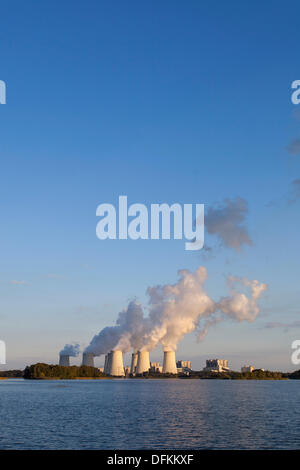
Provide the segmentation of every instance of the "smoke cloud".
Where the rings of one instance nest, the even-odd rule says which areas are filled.
[[[223,297],[218,304],[218,309],[224,314],[240,322],[245,320],[249,322],[253,322],[259,313],[259,308],[257,302],[262,293],[267,289],[267,285],[260,283],[256,280],[250,281],[246,278],[228,277],[228,283],[232,294],[228,297]],[[237,286],[239,285],[246,288],[250,292],[247,297],[247,293],[237,291]]]
[[[265,324],[264,328],[270,329],[277,328],[282,328],[286,331],[288,331],[290,329],[300,328],[300,322],[299,320],[288,323],[274,322],[270,322]]]
[[[233,199],[224,199],[223,203],[218,204],[214,206],[209,207],[205,216],[205,226],[208,233],[216,236],[224,246],[240,251],[243,245],[252,245],[252,242],[248,233],[247,229],[244,224],[248,211],[248,204],[246,200],[240,197],[237,197]]]
[[[92,353],[96,356],[99,356],[105,354],[115,347],[119,340],[122,333],[120,326],[110,326],[102,329],[98,334],[94,336],[89,346],[83,351],[87,353]]]
[[[100,331],[99,335],[95,335],[90,344],[85,350],[85,352],[93,353],[94,355],[98,356],[106,353],[113,349],[121,350],[126,352],[133,348],[139,350],[142,346],[141,338],[142,339],[147,321],[144,317],[143,309],[139,303],[134,300],[129,303],[129,304],[124,310],[119,313],[115,326],[106,327]]]
[[[209,298],[204,289],[203,285],[207,277],[207,273],[205,267],[200,267],[193,273],[187,270],[178,271],[179,281],[172,285],[157,286],[148,288],[147,293],[149,296],[149,314],[150,322],[153,326],[150,331],[146,333],[144,340],[144,348],[150,350],[154,349],[158,343],[162,344],[164,350],[175,350],[179,341],[187,334],[195,330],[199,317],[211,315],[215,308],[214,302]]]
[[[199,266],[194,272],[183,270],[178,271],[179,279],[175,284],[158,285],[147,289],[147,294],[149,298],[146,316],[141,305],[134,300],[124,310],[120,312],[115,326],[107,327],[94,337],[85,351],[98,355],[105,354],[114,348],[126,352],[132,349],[152,351],[160,343],[165,351],[176,350],[178,342],[182,340],[185,335],[196,330],[198,334],[198,339],[203,339],[210,327],[226,319],[253,322],[259,313],[258,301],[267,286],[255,280],[233,277],[228,278],[229,293],[228,297],[223,297],[217,302],[210,298],[203,287],[207,277],[206,267]]]
[[[296,179],[292,181],[292,195],[289,201],[290,204],[295,203],[299,198],[300,200],[300,179]]]
[[[294,156],[300,154],[300,139],[295,139],[287,146],[287,150],[290,154]]]
[[[66,344],[62,350],[60,351],[60,355],[68,355],[72,357],[75,357],[79,355],[80,351],[80,345],[77,343],[74,343],[70,344]]]

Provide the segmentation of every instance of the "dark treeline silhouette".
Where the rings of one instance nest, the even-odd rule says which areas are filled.
[[[197,379],[204,379],[243,380],[281,380],[288,379],[290,374],[281,372],[276,372],[265,370],[264,372],[260,369],[256,369],[251,372],[238,372],[232,371],[222,372],[200,371],[192,371],[189,377]]]
[[[24,374],[24,371],[22,370],[9,370],[5,371],[0,371],[0,377],[11,378],[22,378]]]
[[[43,363],[38,363],[26,367],[24,371],[24,379],[43,379],[52,378],[65,379],[88,378],[93,378],[102,377],[103,375],[98,369],[93,367],[87,366],[70,366],[50,365]]]
[[[298,370],[292,373],[288,374],[288,378],[293,379],[300,379],[300,370]]]
[[[277,380],[296,379],[300,380],[300,370],[292,372],[279,372],[257,369],[250,372],[245,373],[233,371],[221,372],[214,372],[201,370],[199,371],[190,371],[189,375],[180,374],[164,374],[156,372],[147,372],[131,378],[164,379],[172,378],[187,379],[237,380]],[[43,363],[38,363],[26,367],[24,371],[20,370],[16,370],[0,371],[0,377],[7,378],[42,379],[65,379],[88,378],[104,378],[106,377],[98,368],[86,366],[67,366],[51,365]]]

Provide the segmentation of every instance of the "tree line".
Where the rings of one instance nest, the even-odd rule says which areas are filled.
[[[51,378],[64,379],[87,378],[95,378],[103,376],[103,374],[97,368],[88,366],[70,366],[50,365],[43,363],[38,363],[26,367],[24,371],[24,379],[44,379]]]

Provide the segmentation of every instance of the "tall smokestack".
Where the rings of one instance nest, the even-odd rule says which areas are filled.
[[[165,351],[164,354],[163,369],[163,373],[166,373],[177,374],[177,369],[175,356],[175,352],[173,351]]]
[[[94,355],[91,353],[83,353],[82,364],[83,366],[87,366],[94,367]]]
[[[148,372],[150,368],[150,364],[149,353],[148,351],[138,351],[138,357],[136,369],[136,374],[141,374],[144,372]]]
[[[122,351],[118,350],[112,350],[110,354],[111,356],[109,362],[109,375],[114,376],[123,376],[125,375],[124,370],[123,359],[123,355]]]
[[[70,366],[70,356],[68,355],[62,355],[62,353],[59,357],[59,365],[62,366]]]
[[[136,369],[138,360],[138,354],[139,353],[135,352],[133,353],[132,354],[132,358],[131,363],[130,374],[134,374],[136,373]]]

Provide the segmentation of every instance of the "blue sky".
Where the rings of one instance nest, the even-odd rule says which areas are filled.
[[[300,177],[300,156],[289,154],[286,147],[300,136],[300,120],[294,117],[298,107],[291,103],[291,82],[300,78],[298,53],[300,7],[298,2],[254,1],[205,2],[153,1],[149,2],[47,1],[12,1],[1,7],[2,23],[0,41],[1,67],[0,78],[7,84],[7,105],[0,105],[1,159],[0,185],[1,223],[0,237],[1,247],[0,302],[1,337],[7,344],[7,367],[20,367],[39,360],[56,361],[58,352],[66,342],[78,341],[85,346],[101,328],[114,322],[119,311],[134,297],[143,303],[147,300],[145,292],[149,285],[176,281],[178,268],[194,269],[202,263],[208,271],[207,291],[216,299],[225,293],[225,278],[229,273],[269,284],[261,303],[261,314],[254,323],[219,323],[199,345],[191,334],[179,345],[178,358],[192,358],[194,366],[202,367],[206,357],[227,357],[234,368],[250,362],[257,366],[290,370],[296,369],[290,362],[291,342],[300,336],[299,275],[299,200],[290,205],[292,181]],[[246,226],[254,244],[240,253],[225,247],[216,248],[213,257],[205,258],[201,253],[184,251],[184,241],[99,241],[95,235],[97,205],[103,202],[116,203],[120,194],[127,194],[130,203],[203,203],[209,206],[226,198],[243,197],[249,204]],[[152,357],[161,358],[159,349]]]

